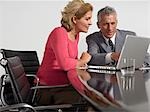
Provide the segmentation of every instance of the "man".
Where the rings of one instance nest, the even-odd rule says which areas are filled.
[[[88,47],[88,52],[93,56],[88,64],[95,65],[115,65],[115,62],[117,62],[120,54],[120,52],[124,43],[127,34],[128,35],[136,35],[134,32],[122,30],[117,29],[117,22],[118,22],[117,18],[117,14],[114,8],[107,6],[98,11],[97,18],[97,25],[100,30],[99,32],[94,32],[94,33],[87,36],[86,40]]]

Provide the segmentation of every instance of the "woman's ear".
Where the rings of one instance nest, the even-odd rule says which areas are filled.
[[[72,17],[72,21],[75,25],[76,23],[77,17],[75,16]]]

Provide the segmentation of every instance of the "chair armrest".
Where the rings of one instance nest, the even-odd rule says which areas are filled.
[[[33,99],[32,97],[32,102],[34,102],[38,89],[49,89],[58,88],[62,88],[72,85],[70,84],[65,84],[63,85],[50,86],[46,86],[42,85],[42,86],[37,85],[30,88],[32,90],[34,90]]]
[[[62,110],[60,109],[70,108],[74,106],[71,104],[59,104],[57,105],[50,105],[46,106],[48,105],[44,106],[39,106],[33,107],[36,109],[34,110],[41,111],[46,109],[49,110],[50,109],[51,110],[55,110],[56,111],[57,109],[57,112],[62,112]]]
[[[36,83],[35,86],[32,86],[35,87],[37,87],[38,86],[40,82],[39,83],[39,78],[34,74],[26,74],[27,77],[34,77],[32,78],[36,79]],[[34,94],[33,92],[32,102],[34,102],[36,94],[37,94],[37,89],[34,89]],[[30,90],[31,88],[33,90],[31,86]]]
[[[15,104],[2,107],[0,107],[0,112],[4,112],[5,110],[5,112],[13,109],[18,109],[21,108],[19,109],[24,108],[29,108],[29,109],[33,111],[31,112],[36,112],[36,111],[32,106],[25,103],[18,103],[20,104]]]
[[[72,85],[70,84],[65,84],[61,85],[51,86],[39,85],[39,79],[36,75],[32,74],[26,74],[27,77],[34,77],[36,80],[36,86],[31,87],[31,89],[42,89],[46,88],[44,89],[49,88],[61,88],[66,87]]]
[[[38,86],[40,82],[39,83],[39,79],[36,75],[32,74],[26,74],[27,77],[34,77],[32,78],[36,79],[36,86]]]
[[[39,78],[34,74],[26,74],[27,77],[32,77],[36,79],[36,81],[40,82],[39,81]]]
[[[50,88],[48,89],[53,88],[61,88],[71,86],[71,84],[65,84],[63,85],[50,86],[46,86],[42,85],[43,86],[36,86],[30,88],[32,89],[46,89]]]

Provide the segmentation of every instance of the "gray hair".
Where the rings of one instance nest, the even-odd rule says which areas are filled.
[[[102,15],[106,15],[115,14],[117,15],[117,13],[115,9],[109,6],[107,6],[103,8],[98,11],[97,16],[97,21],[100,22],[101,20]]]

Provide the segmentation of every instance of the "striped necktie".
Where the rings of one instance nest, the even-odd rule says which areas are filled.
[[[108,42],[112,52],[115,52],[115,48],[112,41],[111,40],[110,38],[108,41]],[[113,65],[115,65],[115,61],[114,61],[110,63]]]
[[[111,40],[111,39],[108,40],[109,46],[110,46],[112,51],[114,52],[115,50],[113,43]]]

